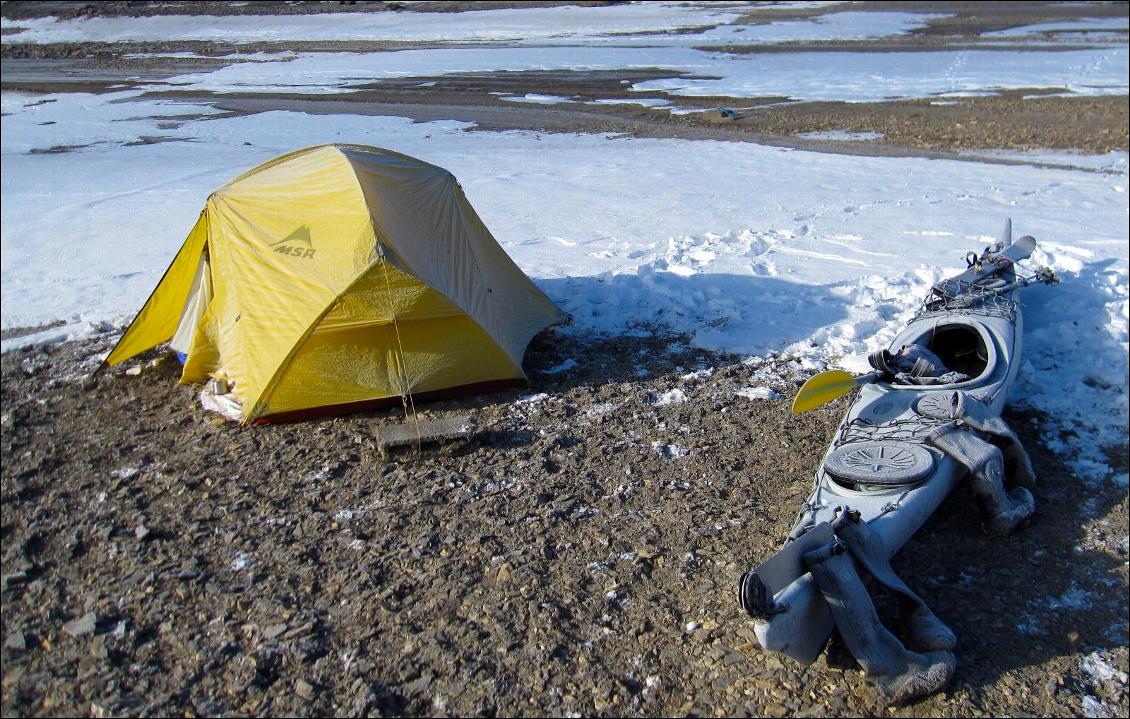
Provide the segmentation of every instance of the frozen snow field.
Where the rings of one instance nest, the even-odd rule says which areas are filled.
[[[1101,483],[1113,475],[1098,447],[1125,441],[1127,424],[1128,218],[1126,153],[1104,157],[1097,168],[1059,169],[950,160],[850,156],[782,149],[749,143],[522,132],[468,132],[465,123],[280,111],[224,118],[206,103],[180,101],[168,92],[184,88],[222,92],[350,92],[354,85],[386,78],[514,69],[608,69],[658,67],[696,75],[640,84],[673,96],[704,94],[860,101],[1049,86],[1085,94],[1126,94],[1126,43],[1046,52],[779,53],[739,55],[693,49],[703,41],[764,43],[898,35],[922,24],[926,17],[895,13],[832,13],[813,20],[739,26],[727,5],[646,4],[604,9],[528,9],[427,18],[411,15],[370,16],[360,25],[340,16],[289,16],[202,24],[172,17],[3,22],[5,28],[24,28],[4,42],[115,41],[173,37],[226,40],[360,39],[450,41],[447,47],[380,53],[290,53],[169,79],[146,87],[102,94],[3,94],[2,328],[61,326],[4,341],[4,349],[122,327],[133,316],[163,272],[210,191],[257,163],[294,148],[328,142],[368,143],[419,157],[454,171],[485,221],[518,264],[575,319],[574,332],[678,331],[704,347],[755,355],[787,350],[812,364],[862,369],[866,353],[889,342],[933,281],[960,268],[965,251],[982,249],[1010,216],[1018,233],[1036,235],[1042,247],[1034,261],[1056,269],[1063,284],[1025,290],[1026,348],[1016,402],[1050,413],[1054,430],[1068,427],[1086,440],[1049,439],[1088,478]],[[701,29],[697,43],[673,30]]]

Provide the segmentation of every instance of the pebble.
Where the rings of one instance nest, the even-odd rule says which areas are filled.
[[[73,637],[81,637],[92,633],[96,630],[97,616],[93,611],[83,616],[72,620],[63,625],[63,630]]]
[[[285,632],[287,628],[287,623],[279,623],[266,627],[263,631],[264,638],[268,640],[274,640]]]
[[[295,684],[295,693],[303,699],[308,701],[313,697],[315,689],[313,685],[304,679],[298,679]]]
[[[426,692],[430,688],[432,681],[432,677],[428,673],[408,683],[404,688],[406,696],[412,696]]]
[[[3,576],[0,580],[0,588],[7,589],[11,586],[18,584],[27,582],[29,578],[28,574],[25,571],[21,570]]]

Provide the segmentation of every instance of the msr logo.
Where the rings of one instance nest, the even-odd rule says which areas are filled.
[[[295,230],[282,240],[268,245],[274,252],[304,259],[310,259],[314,257],[316,251],[313,247],[308,226],[302,225]]]

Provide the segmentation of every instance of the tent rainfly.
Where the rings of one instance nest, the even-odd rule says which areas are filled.
[[[350,411],[387,400],[462,388],[473,390],[526,380],[521,364],[527,344],[538,331],[562,319],[562,313],[509,258],[474,211],[452,174],[429,163],[375,147],[325,144],[286,154],[248,171],[211,194],[196,223],[157,287],[105,362],[112,366],[166,341],[186,356],[181,381],[223,380],[238,404],[242,422],[273,421]]]

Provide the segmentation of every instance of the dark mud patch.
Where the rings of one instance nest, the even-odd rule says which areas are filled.
[[[127,143],[124,146],[134,146],[149,145],[173,142],[193,142],[191,138],[168,136],[141,136],[135,140]],[[170,125],[162,129],[174,129]]]
[[[56,145],[45,148],[33,148],[27,151],[31,155],[56,154],[61,154],[70,152],[93,146],[94,143],[87,143],[85,144],[78,144]]]
[[[1055,149],[1100,154],[1129,148],[1126,96],[1084,97],[1049,97],[1046,90],[1004,92],[996,96],[912,100],[875,103],[812,102],[798,103],[780,102],[782,98],[697,98],[667,97],[674,105],[698,108],[702,111],[675,115],[664,109],[639,106],[631,101],[658,96],[654,93],[604,92],[604,97],[575,95],[577,102],[545,106],[506,101],[490,94],[448,89],[447,77],[429,80],[417,79],[415,95],[403,85],[388,87],[373,85],[357,92],[320,96],[285,94],[231,96],[169,91],[159,96],[201,101],[231,113],[246,114],[283,109],[321,114],[340,113],[407,116],[419,121],[456,120],[474,123],[474,130],[493,131],[520,129],[547,132],[620,134],[633,137],[667,137],[742,141],[845,154],[932,157],[969,160],[959,152],[984,149]],[[799,134],[830,131],[880,133],[883,138],[867,143],[806,139]],[[532,93],[568,97],[570,85],[562,87],[550,81],[509,84],[513,95]],[[615,104],[584,104],[583,98],[623,100]],[[418,87],[425,82],[435,82],[426,88]]]
[[[816,102],[757,108],[742,114],[735,124],[768,134],[797,133],[837,130],[883,133],[882,143],[903,147],[930,150],[955,150],[1005,148],[1020,150],[1044,148],[1070,150],[1099,154],[1128,149],[1130,117],[1125,97],[1072,97],[1048,96],[1054,91],[1044,88],[1005,91],[993,96],[961,97],[913,100],[879,103],[832,103]]]
[[[31,327],[16,327],[0,330],[0,339],[7,340],[30,335],[47,330],[64,326],[68,323],[62,319]]]
[[[483,10],[573,5],[591,7],[611,5],[616,3],[603,0],[558,1],[552,0],[515,1],[511,0],[443,0],[421,3],[373,0],[351,0],[344,2],[322,2],[314,0],[258,0],[254,2],[229,2],[204,0],[138,1],[109,0],[95,3],[82,0],[29,0],[16,3],[5,3],[0,16],[15,19],[55,16],[66,19],[84,17],[141,17],[165,15],[202,15],[219,16],[242,15],[295,15],[328,13],[389,12],[453,13]]]

